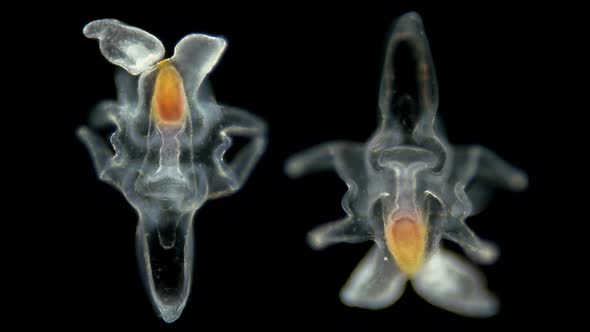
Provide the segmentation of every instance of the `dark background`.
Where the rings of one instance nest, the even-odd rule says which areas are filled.
[[[589,287],[585,273],[588,229],[584,196],[588,90],[587,26],[583,10],[564,5],[519,7],[503,5],[439,6],[410,4],[297,5],[237,7],[226,2],[204,5],[193,1],[190,5],[171,3],[129,9],[92,4],[22,8],[4,15],[16,22],[4,28],[3,98],[4,118],[3,142],[4,212],[0,228],[0,318],[6,331],[48,327],[82,331],[95,327],[179,330],[249,330],[280,331],[291,327],[307,330],[429,329],[496,330],[518,327],[576,326],[586,312]],[[288,155],[318,143],[335,139],[366,140],[376,127],[377,95],[385,39],[392,20],[411,9],[422,14],[436,67],[440,89],[440,112],[452,143],[481,143],[528,172],[531,186],[523,193],[498,192],[486,212],[467,221],[480,236],[498,242],[503,253],[497,265],[484,267],[491,289],[502,298],[502,312],[488,321],[456,316],[429,305],[409,288],[399,302],[384,311],[370,311],[348,308],[339,302],[338,291],[371,244],[340,245],[315,253],[305,245],[305,233],[315,225],[342,217],[340,199],[347,188],[333,172],[290,181],[282,172],[283,162]],[[113,67],[99,54],[98,43],[81,35],[86,22],[110,16],[148,31],[161,39],[170,54],[176,42],[191,31],[226,36],[229,46],[210,78],[219,102],[244,108],[266,119],[270,126],[268,149],[243,190],[230,197],[208,202],[195,217],[196,263],[192,293],[181,318],[171,326],[156,318],[140,280],[134,252],[135,212],[116,190],[97,180],[85,148],[74,138],[75,127],[86,123],[89,110],[100,100],[114,97]]]

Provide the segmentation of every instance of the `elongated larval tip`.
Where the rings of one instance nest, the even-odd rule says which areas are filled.
[[[412,214],[398,216],[392,216],[391,220],[386,226],[386,241],[389,249],[395,259],[398,266],[406,275],[413,275],[423,266],[426,247],[426,242],[427,232],[426,227],[416,214]]]
[[[178,303],[178,305],[161,305],[158,307],[159,313],[162,319],[163,320],[167,323],[172,323],[176,321],[181,315],[183,311],[186,301],[181,301],[183,302]]]
[[[423,36],[424,34],[424,28],[421,16],[416,12],[409,12],[399,17],[394,23],[394,29],[396,38],[406,39],[409,38]]]
[[[421,16],[416,12],[412,11],[407,13],[403,15],[398,19],[397,24],[408,27],[410,27],[410,26],[414,28],[418,31],[422,31],[423,29],[423,24]]]
[[[183,124],[186,114],[187,105],[184,87],[182,78],[172,63],[168,59],[160,62],[157,67],[159,71],[155,82],[152,103],[152,110],[155,120],[158,125],[163,125],[179,127]]]
[[[511,176],[510,181],[510,185],[513,190],[520,191],[526,189],[528,185],[528,178],[526,174],[522,172],[518,172]]]
[[[303,169],[302,164],[290,159],[285,163],[284,170],[288,177],[293,178],[301,177]]]

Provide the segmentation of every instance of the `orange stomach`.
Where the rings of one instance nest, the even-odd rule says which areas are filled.
[[[385,230],[385,234],[387,245],[395,260],[400,269],[406,274],[411,275],[417,272],[423,265],[426,247],[427,237],[427,231],[426,226],[422,220],[415,214],[408,214],[401,216],[392,216],[390,222],[386,224]]]
[[[187,106],[185,93],[182,79],[180,75],[172,64],[169,59],[160,62],[158,65],[159,72],[155,82],[152,100],[152,111],[155,120],[158,125],[175,126],[181,126],[184,122]]]

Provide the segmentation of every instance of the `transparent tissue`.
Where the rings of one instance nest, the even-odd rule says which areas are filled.
[[[173,322],[179,317],[186,304],[191,285],[194,259],[193,217],[206,200],[232,194],[241,188],[261,156],[267,144],[265,123],[257,117],[242,110],[217,103],[206,77],[218,61],[226,46],[224,38],[192,33],[184,38],[176,45],[173,57],[163,60],[164,48],[161,42],[151,34],[113,19],[104,19],[91,22],[84,29],[85,37],[98,39],[101,52],[108,61],[123,68],[116,73],[118,100],[101,102],[90,115],[90,126],[98,129],[116,125],[116,130],[110,139],[114,152],[103,139],[88,127],[80,127],[76,133],[89,151],[99,178],[119,189],[138,213],[139,219],[136,234],[137,255],[144,282],[157,313],[167,322]],[[224,154],[232,143],[231,136],[244,137],[250,141],[229,161],[224,160]]]
[[[441,239],[447,239],[460,245],[469,258],[480,264],[494,263],[498,256],[498,250],[494,243],[478,238],[465,223],[466,218],[480,211],[486,204],[494,187],[501,187],[516,191],[526,189],[528,179],[525,173],[507,163],[490,150],[480,146],[452,146],[443,135],[440,122],[436,121],[438,102],[438,87],[430,51],[420,16],[412,12],[402,16],[394,23],[386,49],[379,99],[379,127],[366,143],[339,141],[325,143],[291,156],[286,163],[286,173],[293,178],[312,172],[334,170],[349,187],[341,202],[346,215],[343,219],[318,226],[308,234],[309,245],[318,250],[336,243],[357,243],[371,240],[376,242],[356,268],[340,292],[340,298],[346,305],[370,309],[382,309],[398,301],[409,279],[416,292],[432,304],[458,314],[475,317],[487,317],[495,314],[499,309],[497,298],[488,291],[483,275],[467,261],[455,254],[441,247]]]

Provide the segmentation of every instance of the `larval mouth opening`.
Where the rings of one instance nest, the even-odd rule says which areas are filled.
[[[402,272],[408,275],[412,275],[419,271],[424,263],[427,244],[427,226],[423,219],[418,213],[412,212],[407,212],[397,211],[390,214],[385,224],[385,237],[388,248]]]

